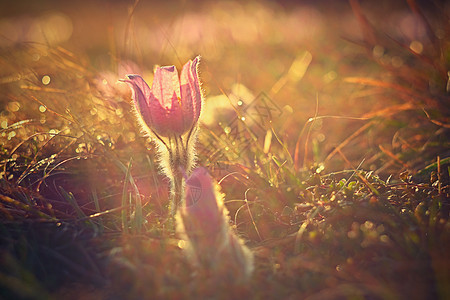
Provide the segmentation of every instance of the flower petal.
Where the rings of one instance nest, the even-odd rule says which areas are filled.
[[[192,127],[194,120],[194,110],[193,103],[192,88],[191,88],[189,75],[192,63],[192,61],[188,61],[183,67],[181,74],[180,81],[181,87],[180,85],[182,101],[181,103],[183,115],[183,122],[185,126],[189,128]]]
[[[165,67],[159,67],[155,70],[154,79],[152,86],[152,92],[155,97],[160,103],[162,107],[171,110],[173,105],[179,105],[178,97],[180,99],[180,84],[177,71],[175,66],[167,66]],[[173,97],[175,93],[175,98]]]
[[[153,121],[153,129],[158,135],[165,136],[178,135],[182,135],[186,130],[183,125],[181,109],[178,103],[178,99],[174,93],[171,99],[173,103],[172,107],[169,109],[162,106],[158,98],[157,100],[153,94],[151,94],[150,107],[150,114]]]
[[[194,106],[195,108],[195,121],[197,121],[200,115],[202,106],[202,97],[199,78],[198,77],[198,64],[200,60],[200,56],[197,56],[194,60],[191,66],[191,73],[193,82],[192,85],[194,86],[195,92]]]
[[[180,104],[180,89],[178,73],[174,66],[170,66],[168,67],[160,67],[156,69],[150,97],[150,111],[156,133],[165,136],[172,134],[179,135],[183,134],[187,129],[184,127],[183,116]]]
[[[185,127],[190,128],[196,122],[197,122],[200,114],[202,101],[201,96],[200,84],[198,79],[197,68],[199,57],[195,57],[194,61],[190,61],[185,64],[182,69],[180,78],[181,90],[182,108]]]
[[[142,117],[143,120],[147,125],[150,129],[153,125],[153,121],[150,112],[150,99],[151,91],[149,87],[145,81],[142,77],[138,75],[130,74],[131,75],[126,75],[127,79],[123,80],[125,82],[129,85],[132,90],[132,98],[134,102],[135,107],[137,111]]]

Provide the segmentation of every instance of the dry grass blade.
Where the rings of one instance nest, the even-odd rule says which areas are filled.
[[[373,125],[376,123],[373,121],[371,121],[367,123],[359,128],[358,130],[353,133],[342,142],[325,158],[324,162],[325,162],[329,161],[332,157],[342,149],[352,140],[356,137],[361,134]]]

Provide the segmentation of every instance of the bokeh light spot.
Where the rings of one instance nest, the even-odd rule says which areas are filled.
[[[16,136],[16,132],[14,131],[10,131],[12,132],[9,132],[8,136],[8,140],[12,140],[10,139]]]
[[[181,249],[184,249],[186,246],[186,242],[183,240],[179,240],[177,245],[179,245],[177,246]]]
[[[374,47],[372,51],[374,57],[377,58],[381,58],[384,54],[384,47],[380,46],[381,45],[378,45],[374,46]]]
[[[410,44],[410,49],[415,52],[415,53],[420,54],[423,52],[423,44],[421,42],[417,41],[412,41]]]
[[[329,83],[336,79],[337,77],[337,73],[335,71],[331,71],[327,73],[326,73],[323,78],[323,79],[325,83]]]
[[[44,85],[48,85],[49,84],[51,80],[50,76],[46,75],[42,77],[42,80],[41,80]]]
[[[380,241],[384,243],[388,243],[390,240],[388,236],[386,235],[381,235],[380,237]]]
[[[72,36],[73,30],[73,24],[71,19],[66,15],[60,12],[50,12],[39,19],[35,23],[35,30],[31,34],[33,38],[37,40],[41,39],[45,40],[48,44],[54,45],[63,42],[67,40]]]
[[[325,139],[326,138],[324,134],[323,133],[319,133],[317,136],[317,139],[319,142],[323,142]]]
[[[33,61],[37,61],[35,62],[39,61],[40,57],[41,57],[40,54],[36,53],[35,52],[32,56]]]
[[[19,102],[13,101],[8,104],[8,110],[11,112],[16,112],[20,110],[21,106]]]

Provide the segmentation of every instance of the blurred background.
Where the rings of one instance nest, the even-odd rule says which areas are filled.
[[[441,295],[448,295],[448,185],[450,109],[449,102],[450,30],[448,1],[389,0],[267,1],[0,1],[0,218],[0,285],[11,299],[49,299],[48,290],[59,299],[71,294],[73,299],[102,298],[89,288],[104,287],[113,299],[141,299],[143,294],[158,293],[161,299],[178,298],[194,291],[201,299],[219,292],[200,277],[192,281],[192,270],[185,264],[172,229],[167,226],[168,181],[158,171],[155,147],[141,132],[133,114],[130,89],[118,80],[130,73],[140,73],[151,85],[154,65],[174,65],[179,69],[190,59],[202,55],[199,72],[205,97],[198,146],[199,164],[207,167],[223,190],[234,228],[255,252],[257,265],[254,278],[245,295],[238,287],[235,299],[250,294],[277,299],[284,297],[322,299],[325,294],[347,299],[357,295],[371,299],[433,298],[441,288]],[[83,282],[84,286],[65,291],[64,283]],[[221,282],[224,295],[231,291],[225,282]]]
[[[449,156],[449,111],[448,100],[449,38],[448,4],[444,1],[351,1],[24,1],[15,3],[1,2],[0,17],[0,109],[1,143],[5,163],[2,175],[11,181],[31,187],[44,194],[60,196],[57,186],[67,184],[74,192],[77,199],[90,198],[90,189],[94,186],[108,194],[108,187],[121,188],[122,173],[104,180],[104,175],[115,168],[105,153],[113,152],[121,161],[136,160],[133,170],[142,194],[149,195],[156,188],[160,206],[166,201],[164,180],[157,180],[153,145],[141,134],[131,110],[131,96],[128,86],[117,81],[130,73],[140,73],[151,85],[154,65],[175,65],[179,69],[188,60],[201,55],[200,73],[205,99],[198,149],[199,163],[205,166],[219,178],[242,167],[248,168],[276,187],[285,180],[277,169],[282,165],[298,175],[303,170],[332,172],[359,168],[374,172],[384,178],[402,173],[414,174],[437,159]],[[58,172],[45,175],[50,165]]]
[[[104,98],[111,97],[119,88],[124,94],[128,90],[115,83],[127,73],[140,73],[151,83],[154,65],[175,65],[179,68],[189,59],[201,54],[203,59],[200,69],[207,105],[205,124],[214,125],[220,121],[214,112],[219,108],[233,111],[232,107],[244,107],[262,93],[277,105],[277,119],[273,121],[290,152],[299,161],[323,161],[343,141],[367,122],[368,118],[386,117],[402,123],[412,121],[410,111],[420,109],[422,103],[434,110],[440,105],[424,99],[430,96],[446,97],[448,54],[436,48],[448,44],[448,4],[444,1],[396,1],[135,1],[23,1],[11,3],[4,1],[0,4],[0,44],[3,53],[11,52],[18,45],[42,46],[70,50],[77,58],[75,63],[90,71],[98,72],[95,76]],[[348,157],[359,162],[365,157],[364,167],[374,170],[390,172],[402,167],[399,161],[391,161],[392,155],[406,147],[417,149],[427,143],[431,136],[426,133],[420,141],[410,141],[410,125],[397,127],[390,122],[382,122],[371,136],[358,141],[358,146],[347,145]],[[305,143],[304,137],[299,137],[302,127],[316,114],[320,116],[336,116],[340,118],[323,118],[314,123],[309,139],[316,152],[308,151],[305,155],[298,146]],[[48,87],[67,88],[67,82],[56,79],[44,72],[40,75],[49,80]],[[416,162],[412,156],[421,153],[414,151],[408,158],[408,167],[423,167],[427,162]],[[32,62],[37,63],[46,55],[36,51],[30,54]],[[227,128],[233,119],[222,116],[221,128]],[[0,101],[5,105],[12,100],[4,92]],[[1,72],[5,79],[12,66],[4,66]],[[429,160],[434,158],[437,152],[429,148]],[[414,119],[428,118],[422,111]],[[341,161],[334,168],[349,167]],[[426,127],[427,132],[434,137],[433,128]],[[12,63],[4,56],[2,65]],[[380,155],[379,144],[387,151]],[[407,147],[401,140],[408,141]]]

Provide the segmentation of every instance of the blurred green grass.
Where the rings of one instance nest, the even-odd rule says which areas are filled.
[[[449,142],[448,73],[449,66],[448,5],[437,0],[436,6],[414,6],[415,1],[361,2],[324,1],[319,3],[207,1],[195,2],[106,2],[58,3],[49,1],[34,5],[16,4],[2,10],[0,47],[1,205],[1,275],[2,297],[14,299],[81,298],[129,299],[156,298],[297,298],[321,299],[362,298],[374,299],[445,298],[449,295],[449,201]],[[167,218],[168,181],[158,173],[153,145],[142,136],[132,114],[129,90],[117,81],[127,73],[141,73],[150,81],[154,64],[179,66],[197,54],[203,55],[200,70],[206,101],[198,148],[199,164],[206,166],[221,185],[234,227],[256,253],[256,273],[248,285],[229,287],[227,282],[191,275],[194,271],[186,264]]]

